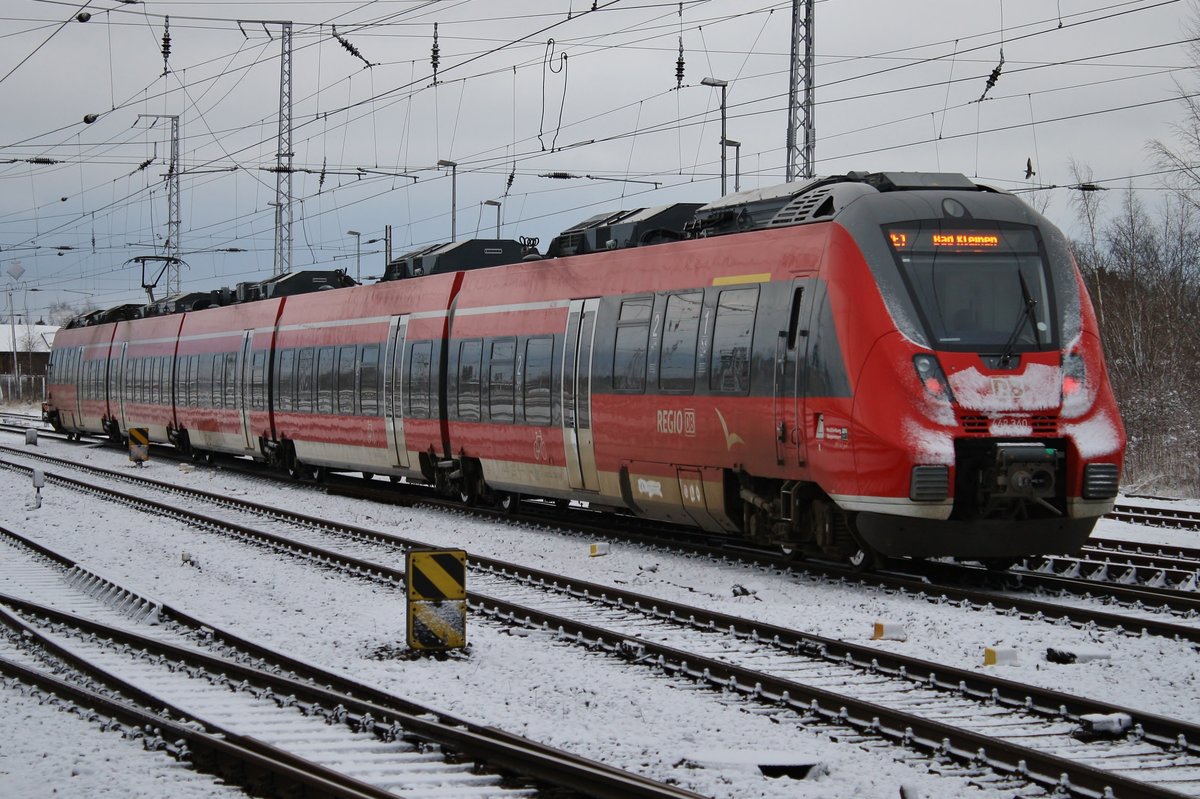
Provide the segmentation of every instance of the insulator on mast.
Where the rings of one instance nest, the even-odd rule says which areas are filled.
[[[685,71],[685,65],[682,35],[679,38],[679,53],[676,66],[677,89],[681,89]]]
[[[431,52],[431,61],[434,83],[437,83],[437,74],[440,61],[440,51],[438,41],[438,23],[434,22],[434,27],[433,42]]]
[[[171,40],[169,32],[169,15],[164,18],[164,33],[162,39],[162,45],[161,49],[164,62],[164,69],[163,76],[167,75],[169,71],[168,59],[171,52]]]

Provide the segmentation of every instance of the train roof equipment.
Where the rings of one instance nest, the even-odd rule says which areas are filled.
[[[667,205],[601,213],[583,221],[556,236],[547,248],[547,257],[560,257],[608,250],[651,245],[685,238],[685,224],[690,221],[701,203],[677,203]]]
[[[433,244],[403,254],[388,263],[382,281],[391,281],[424,275],[469,270],[516,263],[536,254],[537,239],[523,238],[519,240],[503,239],[473,239],[454,242]]]

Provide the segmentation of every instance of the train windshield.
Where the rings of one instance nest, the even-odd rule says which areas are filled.
[[[905,282],[934,348],[986,352],[1043,350],[1056,346],[1052,293],[1042,249],[1033,228],[998,227],[952,228],[933,222],[889,226],[883,231],[897,260]]]

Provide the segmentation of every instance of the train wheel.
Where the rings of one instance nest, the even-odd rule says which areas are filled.
[[[520,495],[514,492],[501,492],[498,497],[497,506],[505,513],[515,513],[519,505],[520,499]]]
[[[468,507],[474,507],[477,503],[479,498],[478,487],[475,481],[468,478],[463,480],[459,486],[459,497],[461,502]]]
[[[361,473],[363,478],[364,482],[371,482],[374,478],[374,473],[364,471]]]
[[[868,572],[877,570],[885,564],[886,558],[876,551],[865,544],[857,541],[857,546],[847,557],[847,561],[853,570],[859,572]]]

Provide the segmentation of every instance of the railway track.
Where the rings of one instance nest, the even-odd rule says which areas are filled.
[[[535,796],[670,799],[698,799],[698,795],[543,746],[523,738],[449,716],[270,650],[116,585],[12,531],[0,528],[0,579],[21,588],[23,597],[0,592],[0,674],[97,714],[100,728],[116,727],[147,745],[226,777],[239,774],[249,786],[269,785],[272,794],[360,797],[416,796],[427,790],[480,799]]]
[[[1117,504],[1107,517],[1113,519],[1151,527],[1163,527],[1195,531],[1200,531],[1200,511],[1172,508],[1138,506],[1127,504]]]
[[[1169,796],[1200,788],[1200,729],[1191,725],[900,656],[702,610],[485,559],[473,558],[475,584],[484,576],[484,589],[472,591],[472,609],[505,623],[563,640],[607,651],[676,678],[687,678],[767,704],[797,723],[824,725],[866,742],[895,744],[930,760],[972,774],[979,783],[1005,786],[1012,781],[1083,796],[1102,796],[1107,788],[1117,796]],[[393,585],[403,580],[394,564],[402,547],[420,544],[373,531],[325,527],[298,540],[207,518],[191,522],[222,526],[235,535],[270,542],[281,549]],[[1112,717],[1127,714],[1132,735],[1116,741],[1086,741],[1085,716]]]

